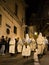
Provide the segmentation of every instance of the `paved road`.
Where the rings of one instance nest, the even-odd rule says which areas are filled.
[[[49,50],[40,60],[40,64],[43,65],[49,65]]]
[[[0,55],[0,65],[49,65],[49,50],[46,55],[45,55],[39,60],[35,52],[35,55],[33,52],[31,56],[32,57],[27,58],[23,58],[21,55],[22,54],[18,54],[13,57],[12,57],[8,54],[7,54],[3,56]]]
[[[28,58],[23,58],[21,54],[18,54],[13,57],[12,58],[9,54],[3,55],[5,56],[0,56],[0,65],[36,65],[38,64],[38,60],[36,57],[37,61],[34,60],[34,53],[32,53],[32,55]],[[36,63],[37,63],[37,64],[36,64]]]
[[[33,63],[33,59],[31,57],[29,58],[24,58],[20,55],[22,54],[18,54],[18,55],[14,57],[10,57],[9,55],[4,56],[0,56],[0,65],[29,65],[31,63],[32,64]]]

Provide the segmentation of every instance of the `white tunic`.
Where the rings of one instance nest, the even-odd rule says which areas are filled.
[[[10,45],[9,48],[9,53],[13,53],[14,55],[15,51],[15,39],[11,39],[10,43],[8,44]]]
[[[24,44],[22,52],[22,56],[30,56],[31,54],[31,49],[29,45],[27,45],[27,49],[25,45]]]
[[[28,34],[26,34],[26,37],[25,42],[27,46],[27,47],[24,45],[23,44],[22,56],[30,56],[31,54],[31,49],[29,45],[30,45],[30,41],[31,41]]]
[[[31,40],[33,41],[30,43],[31,51],[34,51],[36,48],[36,44],[34,39],[32,38]]]
[[[17,50],[18,52],[22,52],[22,48],[23,44],[22,40],[20,39],[17,44]]]
[[[44,37],[40,34],[37,39],[38,50],[38,54],[43,54],[44,46]]]

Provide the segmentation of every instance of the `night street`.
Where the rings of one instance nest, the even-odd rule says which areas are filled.
[[[0,65],[49,65],[49,0],[0,0]]]
[[[1,59],[0,64],[1,65],[8,65],[6,64],[11,65],[32,65],[33,63],[33,57],[32,56],[28,58],[24,58],[20,55],[22,54],[19,54],[13,57],[10,57],[9,53],[8,55],[2,56],[0,56],[0,61]]]
[[[0,65],[49,65],[49,51],[45,54],[47,55],[44,55],[40,60],[39,58],[39,63],[40,64],[36,64],[34,63],[38,63],[38,62],[35,62],[33,58],[33,53],[32,56],[28,58],[24,58],[20,55],[22,54],[15,55],[14,57],[10,57],[10,55],[9,54],[2,56],[0,54]]]

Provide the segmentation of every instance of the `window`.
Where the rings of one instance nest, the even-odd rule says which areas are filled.
[[[11,26],[7,24],[5,25],[9,28],[11,28]]]
[[[2,15],[0,15],[0,24],[1,26],[2,19]]]
[[[10,25],[6,23],[6,33],[9,34],[10,34],[10,30],[11,26]]]
[[[14,12],[17,17],[17,12],[18,14],[17,10],[18,12],[18,7],[16,3],[15,6],[15,12]]]
[[[6,30],[7,35],[8,34],[10,34],[10,29],[8,27]]]
[[[17,28],[18,27],[14,26],[14,33],[17,34]]]

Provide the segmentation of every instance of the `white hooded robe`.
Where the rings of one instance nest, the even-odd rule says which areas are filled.
[[[23,43],[21,39],[20,38],[17,44],[17,50],[19,53],[23,51],[22,50]]]
[[[44,45],[44,36],[43,38],[42,33],[39,33],[39,35],[37,39],[38,50],[38,54],[43,54],[44,47],[43,43]]]
[[[16,39],[12,38],[9,44],[9,53],[13,53],[14,55],[15,51],[15,40]]]
[[[25,42],[27,45],[27,49],[25,45],[23,45],[22,54],[22,56],[30,56],[31,54],[30,42],[29,35],[27,33],[26,36]]]

